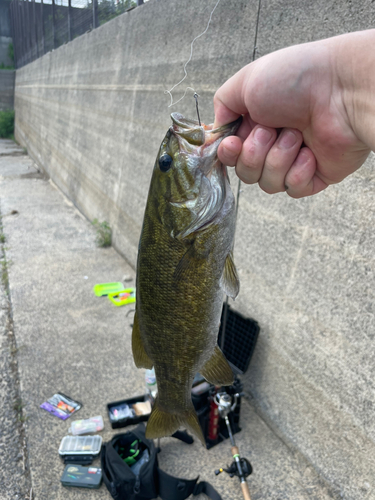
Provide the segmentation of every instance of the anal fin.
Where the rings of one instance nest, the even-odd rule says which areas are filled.
[[[138,369],[139,368],[143,368],[150,369],[153,367],[153,363],[145,351],[141,337],[138,319],[137,317],[137,313],[135,313],[132,334],[132,349],[134,361]]]
[[[201,375],[210,383],[214,385],[230,385],[233,383],[234,379],[233,373],[224,355],[220,349],[218,345],[216,345],[212,356],[200,371]]]
[[[206,443],[200,426],[198,417],[193,406],[188,410],[182,413],[173,413],[165,411],[161,408],[157,397],[153,406],[152,412],[147,423],[146,434],[146,438],[153,439],[170,436],[176,432],[180,426],[184,427],[200,440],[206,448]]]

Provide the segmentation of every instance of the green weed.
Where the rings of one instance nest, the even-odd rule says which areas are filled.
[[[13,138],[14,130],[14,117],[15,115],[13,110],[10,110],[6,111],[0,111],[0,138]]]
[[[10,44],[9,42],[8,49],[8,56],[10,60],[14,62],[14,47],[12,41]],[[14,69],[14,66],[13,67]]]
[[[6,291],[7,290],[8,290],[9,283],[9,279],[8,274],[7,264],[6,260],[2,260],[1,263],[1,280]]]
[[[22,398],[21,400],[20,398],[16,400],[13,405],[13,409],[18,412],[22,412],[22,410],[25,406],[26,405],[22,402]]]
[[[97,246],[102,247],[110,247],[112,242],[112,231],[107,221],[99,222],[98,219],[94,219],[92,223],[96,229],[96,240]]]
[[[7,66],[2,62],[0,65],[0,69],[7,70],[13,70],[15,69],[14,66]]]

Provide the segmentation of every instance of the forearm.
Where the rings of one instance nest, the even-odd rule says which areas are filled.
[[[333,56],[339,83],[341,87],[344,105],[352,128],[357,137],[370,148],[375,152],[375,29],[365,31],[352,33],[333,38],[332,41],[332,52]]]

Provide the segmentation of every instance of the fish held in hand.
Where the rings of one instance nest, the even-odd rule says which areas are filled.
[[[215,385],[230,385],[233,381],[233,373],[217,343],[224,292],[235,299],[239,290],[239,281],[231,253],[235,226],[235,201],[230,187],[226,168],[217,157],[217,150],[222,139],[235,133],[240,125],[241,119],[216,129],[186,118],[174,112],[171,116],[173,123],[161,144],[152,175],[138,252],[136,292],[137,296],[132,338],[133,357],[138,368],[155,368],[158,392],[147,426],[146,435],[149,439],[171,435],[182,425],[206,444],[191,399],[192,382],[197,372],[201,373],[207,381]]]

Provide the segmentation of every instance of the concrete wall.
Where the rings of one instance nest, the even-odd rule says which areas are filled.
[[[265,420],[284,441],[304,454],[330,486],[333,498],[358,499],[375,499],[375,396],[374,392],[375,273],[374,254],[375,186],[373,154],[363,167],[349,179],[312,198],[295,201],[282,194],[269,197],[256,186],[242,186],[235,253],[242,289],[233,307],[259,321],[262,330],[253,360],[245,378],[247,391]],[[168,109],[169,98],[162,93],[183,77],[183,65],[190,55],[190,41],[205,28],[210,11],[216,2],[154,0],[85,35],[17,71],[15,100],[16,116],[16,137],[40,166],[87,217],[107,220],[114,230],[114,246],[134,265],[151,170],[160,143],[170,123],[169,114],[172,109],[195,117],[195,101],[189,96],[176,107]],[[226,0],[219,4],[207,34],[196,42],[186,84],[194,87],[200,95],[201,118],[207,123],[213,120],[212,98],[219,84],[252,59],[258,4],[255,0]],[[257,48],[257,56],[288,45],[374,26],[375,12],[370,0],[355,3],[348,0],[307,2],[262,0]]]
[[[15,70],[0,70],[0,111],[4,110],[13,109],[14,107],[14,99],[15,77]]]

